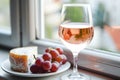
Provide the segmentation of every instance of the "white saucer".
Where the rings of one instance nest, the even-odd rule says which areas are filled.
[[[29,72],[28,73],[24,73],[16,72],[12,70],[11,71],[10,64],[9,60],[6,60],[6,62],[5,60],[1,66],[2,69],[6,72],[12,75],[20,76],[25,77],[42,77],[54,75],[65,71],[69,69],[71,65],[69,64],[71,63],[67,62],[63,65],[59,67],[61,68],[59,68],[58,71],[50,73],[45,73],[33,74]]]

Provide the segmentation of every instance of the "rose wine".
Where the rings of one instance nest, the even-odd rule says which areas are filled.
[[[79,23],[66,23],[68,24],[63,24],[59,26],[59,34],[61,41],[62,39],[63,44],[65,44],[68,48],[73,49],[75,48],[75,50],[79,48],[79,50],[80,50],[86,47],[88,43],[92,40],[94,32],[93,27],[87,24]]]

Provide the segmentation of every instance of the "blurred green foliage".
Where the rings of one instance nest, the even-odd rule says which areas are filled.
[[[0,0],[0,27],[7,29],[10,28],[10,0]]]
[[[8,0],[0,0],[0,8],[3,7],[9,6],[8,5],[10,1]]]
[[[48,24],[44,25],[48,27],[45,27],[45,30],[47,30],[45,33],[45,37],[49,38],[47,39],[52,39],[53,33],[53,31],[50,25]]]
[[[93,15],[94,26],[98,26],[102,28],[103,28],[104,24],[105,24],[104,20],[105,8],[104,4],[103,3],[99,3],[98,6],[97,6],[95,11]]]
[[[85,17],[83,16],[86,16],[82,13],[84,12],[83,8],[77,7],[67,7],[66,11],[65,12],[65,20],[70,20],[70,22],[84,22],[85,21]]]

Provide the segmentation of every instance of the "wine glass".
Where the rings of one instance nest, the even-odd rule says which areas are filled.
[[[63,4],[61,16],[61,23],[59,27],[58,33],[61,40],[64,45],[72,52],[73,56],[73,72],[71,73],[69,73],[61,77],[62,80],[89,80],[89,76],[88,78],[87,75],[82,74],[78,72],[77,67],[77,61],[78,53],[83,49],[89,44],[93,37],[94,32],[92,19],[92,15],[91,11],[90,6],[89,4]]]

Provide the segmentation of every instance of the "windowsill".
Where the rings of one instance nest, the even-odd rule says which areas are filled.
[[[94,72],[98,74],[110,77],[113,79],[117,79],[120,78],[120,74],[119,76],[120,72],[119,61],[119,56],[111,55],[108,56],[108,53],[106,52],[107,53],[103,52],[97,52],[95,49],[95,51],[92,49],[86,49],[80,52],[82,53],[79,54],[78,61],[79,61],[78,64],[79,68],[82,69],[92,72]],[[72,55],[67,53],[66,54],[66,55],[71,56],[70,58],[69,56],[69,61],[72,63]]]
[[[90,76],[91,80],[113,80],[113,79],[106,77],[102,75],[97,74],[89,71],[87,71],[81,68],[81,70],[79,67],[79,71]],[[48,79],[55,80],[60,80],[60,76],[61,76],[67,73],[72,71],[72,69],[70,69],[66,71],[57,75],[46,77],[42,78],[42,80],[50,80]],[[0,76],[1,76],[6,79],[11,80],[18,80],[18,77],[16,76],[11,76],[9,75],[0,68],[0,73],[1,71]],[[10,51],[6,50],[2,50],[1,48],[0,53],[2,56],[0,59],[1,62],[6,61],[4,60],[8,59],[8,52]],[[24,78],[26,77],[22,78],[24,77],[20,77],[19,76],[20,80],[24,79],[25,80],[29,80],[27,79],[32,80],[38,80],[38,78]],[[0,65],[1,65],[1,64],[0,63]],[[41,78],[40,77],[40,79],[41,79]]]

